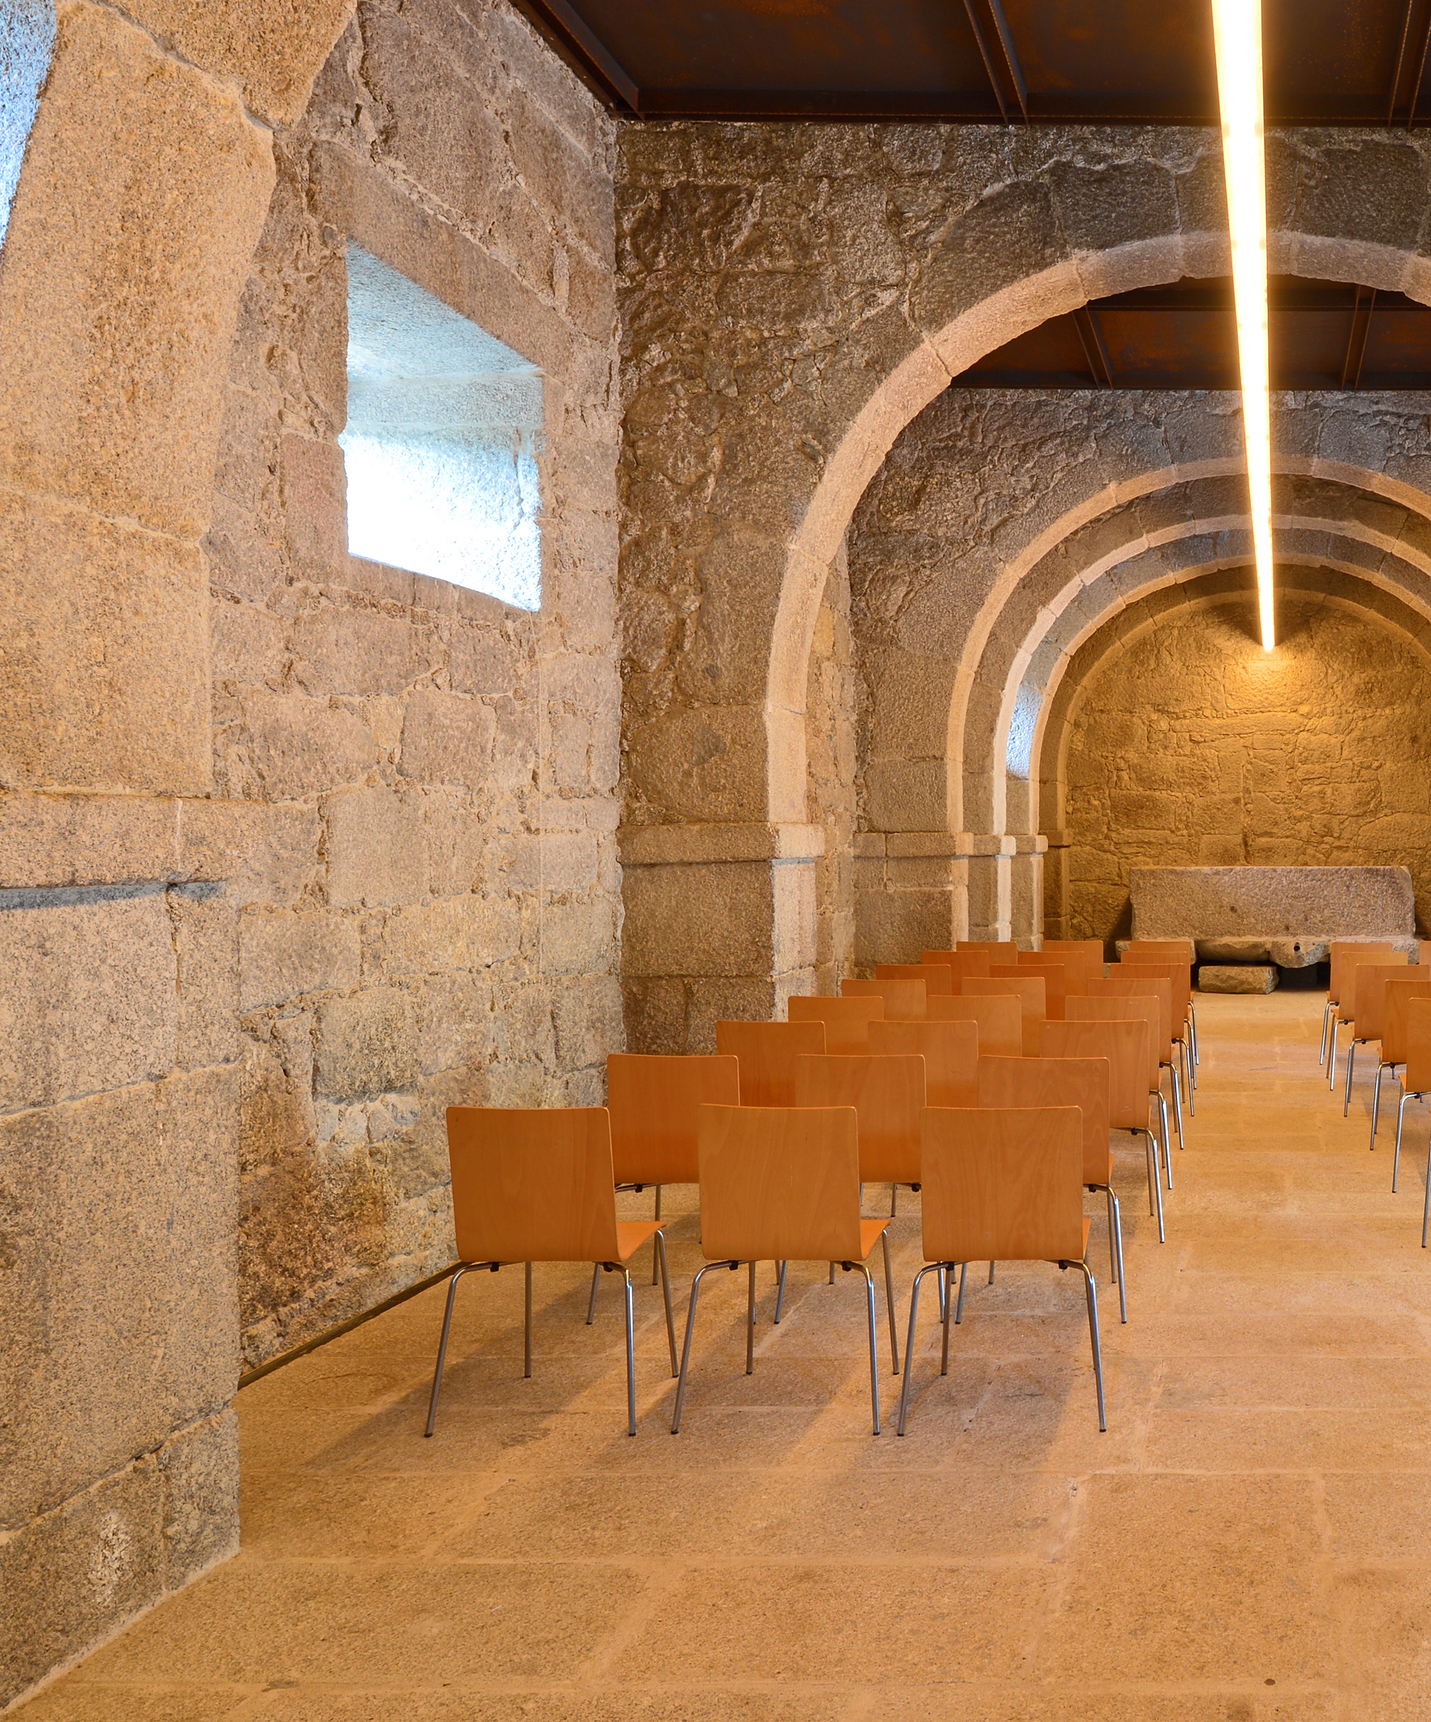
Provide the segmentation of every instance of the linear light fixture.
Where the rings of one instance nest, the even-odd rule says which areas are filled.
[[[1271,468],[1266,207],[1260,0],[1212,0],[1223,153],[1230,226],[1235,307],[1243,401],[1244,432],[1262,644],[1269,652],[1275,644],[1271,518]]]

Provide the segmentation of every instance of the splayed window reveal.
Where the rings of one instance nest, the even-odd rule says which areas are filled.
[[[18,183],[26,145],[38,111],[40,93],[50,65],[56,38],[56,14],[51,0],[0,0],[0,248],[5,241],[12,203]]]
[[[1027,780],[1030,776],[1034,736],[1041,707],[1041,696],[1033,689],[1025,685],[1019,688],[1009,731],[1006,759],[1007,772],[1016,779]]]
[[[541,600],[538,458],[543,424],[542,373],[518,353],[352,242],[348,246],[348,425],[339,439],[346,460],[349,553],[489,594],[516,607],[537,611]]]

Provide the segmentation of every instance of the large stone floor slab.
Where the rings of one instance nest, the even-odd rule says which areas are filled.
[[[1118,1144],[1127,1231],[1130,1324],[1119,1326],[1101,1218],[1092,1239],[1105,1325],[1109,1431],[1098,1433],[1079,1282],[1051,1267],[1001,1268],[992,1288],[978,1275],[941,1379],[932,1299],[925,1300],[908,1437],[892,1433],[896,1379],[885,1369],[887,1432],[871,1437],[859,1285],[798,1267],[789,1319],[773,1329],[771,1273],[762,1269],[756,1374],[743,1375],[742,1275],[707,1280],[683,1434],[668,1434],[672,1394],[657,1292],[639,1286],[638,1438],[624,1435],[624,1368],[613,1282],[587,1329],[584,1273],[538,1268],[535,1378],[521,1379],[520,1274],[464,1282],[437,1437],[421,1436],[441,1295],[427,1292],[242,1393],[244,1547],[239,1557],[141,1621],[19,1712],[27,1722],[824,1722],[957,1716],[977,1722],[1343,1722],[1431,1715],[1431,1418],[1431,1256],[1418,1247],[1427,1119],[1411,1109],[1400,1195],[1389,1193],[1392,1106],[1375,1154],[1367,1152],[1370,1079],[1358,1081],[1349,1120],[1317,1071],[1321,996],[1200,998],[1204,1065],[1185,1151],[1175,1149],[1165,1246],[1149,1222],[1140,1155]],[[699,1262],[690,1192],[668,1192],[679,1290]],[[917,1201],[903,1193],[894,1230],[902,1315],[917,1262]]]

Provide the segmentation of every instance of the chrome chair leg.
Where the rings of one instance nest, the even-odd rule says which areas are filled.
[[[1405,1109],[1410,1100],[1422,1098],[1419,1094],[1404,1091],[1398,1109],[1398,1121],[1393,1166],[1392,1192],[1396,1192],[1403,1132]]]
[[[673,1436],[679,1432],[687,1380],[695,1315],[700,1284],[705,1274],[719,1267],[733,1271],[741,1265],[737,1260],[709,1264],[697,1271],[693,1279],[679,1374],[677,1395],[673,1414],[672,1429]]]
[[[987,1284],[993,1285],[995,1276],[995,1262],[991,1261],[989,1264],[989,1270]]]
[[[899,1359],[890,1250],[887,1231],[881,1234],[887,1301],[888,1318],[892,1356],[892,1373],[899,1374]]]
[[[655,1188],[654,1218],[658,1220],[662,1217],[661,1213],[662,1207],[662,1186],[658,1184]],[[655,1251],[653,1247],[652,1282],[653,1287],[658,1281],[659,1265]]]
[[[1421,1243],[1423,1249],[1428,1248],[1428,1232],[1431,1232],[1431,1142],[1428,1146],[1427,1177],[1427,1192],[1423,1212],[1423,1227]]]
[[[1195,1105],[1196,1073],[1186,1039],[1180,1039],[1177,1044],[1183,1076],[1183,1085],[1187,1098],[1189,1115],[1195,1118]]]
[[[897,1184],[892,1183],[891,1188],[891,1199],[890,1218],[895,1217],[897,1212]]]
[[[1176,1101],[1176,1088],[1177,1084],[1174,1065],[1169,1061],[1160,1062],[1159,1091],[1160,1104],[1163,1100],[1161,1085],[1161,1072],[1165,1070],[1169,1072],[1170,1084],[1174,1089],[1175,1104],[1174,1109],[1174,1123],[1176,1127],[1176,1132],[1181,1147],[1182,1125],[1181,1110]]]
[[[941,1263],[938,1280],[938,1290],[940,1302],[940,1321],[944,1321],[948,1297],[948,1274]]]
[[[1346,1075],[1344,1099],[1344,1117],[1348,1116],[1356,1049],[1358,1042],[1354,1034],[1347,1046]]]
[[[944,1285],[946,1278],[946,1263],[927,1265],[916,1275],[912,1286],[910,1315],[906,1346],[904,1380],[900,1397],[897,1425],[897,1434],[903,1436],[906,1429],[915,1342],[915,1326],[917,1317],[919,1293],[922,1280],[930,1272],[937,1272],[939,1285]]]
[[[673,1378],[678,1372],[678,1365],[674,1332],[668,1261],[665,1241],[663,1232],[659,1231],[655,1235],[655,1239],[662,1285],[672,1373]]]
[[[1332,1030],[1328,1061],[1328,1082],[1329,1092],[1334,1092],[1338,1033],[1339,1024],[1337,1019],[1334,1015],[1331,1026]]]
[[[959,1287],[954,1316],[955,1325],[961,1324],[968,1268],[968,1262],[960,1264]],[[945,1333],[945,1349],[941,1374],[947,1374],[947,1354],[948,1322],[946,1316]]]
[[[777,1264],[778,1276],[777,1295],[774,1318],[774,1325],[780,1324],[786,1285],[786,1276],[788,1268],[788,1261]]]
[[[597,1293],[597,1288],[600,1269],[599,1264],[593,1264],[592,1279],[586,1325],[592,1325],[594,1321]]]
[[[464,1264],[455,1271],[450,1282],[445,1308],[424,1436],[431,1437],[434,1431],[440,1390],[458,1280],[467,1273],[485,1268],[496,1273],[500,1264],[489,1262]]]
[[[1110,1185],[1104,1187],[1107,1195],[1109,1215],[1109,1235],[1111,1274],[1119,1290],[1121,1322],[1127,1324],[1127,1311],[1126,1288],[1123,1267],[1123,1244],[1121,1224],[1121,1210],[1117,1195]]]
[[[752,1260],[748,1265],[748,1299],[746,1328],[747,1332],[746,1375],[753,1375],[753,1347],[756,1316],[755,1312],[756,1290],[756,1262]]]
[[[1183,1092],[1178,1065],[1175,1061],[1169,1065],[1174,1098],[1175,1119],[1180,1150],[1184,1147]]]
[[[1319,1057],[1319,1065],[1325,1065],[1327,1055],[1331,1014],[1334,1008],[1334,1002],[1328,997],[1324,1010],[1321,1046]]]
[[[1189,1012],[1192,1039],[1191,1044],[1195,1070],[1200,1064],[1200,1045],[1195,1003],[1190,1001]]]
[[[1382,1060],[1378,1065],[1374,1081],[1373,1102],[1369,1146],[1370,1151],[1374,1151],[1379,1119],[1379,1103],[1383,1074],[1388,1069],[1392,1070],[1394,1075],[1395,1065]]]
[[[1086,1262],[1078,1262],[1085,1278],[1086,1296],[1096,1384],[1100,1431],[1105,1433],[1107,1428],[1105,1407],[1100,1340],[1095,1283],[1094,1278]],[[1059,1263],[1061,1267],[1068,1264]]]
[[[1152,1174],[1152,1184],[1156,1199],[1156,1214],[1158,1225],[1160,1242],[1165,1242],[1165,1230],[1161,1181],[1158,1175],[1161,1146],[1154,1132],[1149,1128],[1144,1133],[1148,1138],[1150,1157],[1150,1167]]]
[[[1162,1129],[1161,1143],[1164,1179],[1168,1190],[1172,1190],[1169,1120],[1166,1100],[1159,1088],[1157,1099],[1160,1110]]]
[[[1142,1133],[1146,1136],[1145,1153],[1147,1170],[1149,1210],[1150,1218],[1156,1211],[1158,1175],[1156,1171],[1152,1146],[1153,1136],[1149,1131]],[[1134,1135],[1140,1133],[1135,1130]]]
[[[636,1417],[634,1338],[634,1306],[632,1280],[629,1270],[623,1267],[619,1270],[623,1273],[624,1286],[628,1390],[628,1434],[633,1437],[637,1434]]]
[[[524,1379],[530,1379],[532,1374],[532,1332],[533,1298],[532,1263],[525,1263],[524,1375]]]
[[[873,1277],[864,1263],[846,1264],[852,1268],[857,1267],[863,1274],[866,1281],[873,1425],[873,1432],[877,1437],[881,1432],[877,1354],[877,1324],[876,1295]]]

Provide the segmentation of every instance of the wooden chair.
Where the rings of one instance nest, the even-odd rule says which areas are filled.
[[[946,951],[927,949],[922,952],[921,962],[926,964],[935,963],[950,967],[954,988],[967,976],[978,976],[987,977],[990,965],[989,953],[982,951]]]
[[[883,1056],[920,1054],[925,1060],[926,1104],[933,1106],[977,1106],[977,1073],[980,1040],[978,1024],[973,1019],[915,1023],[878,1023],[870,1025],[870,1053]],[[1020,1030],[1016,1019],[1011,1027],[1015,1042],[1016,1057]]]
[[[1360,956],[1365,959],[1389,957],[1394,953],[1394,947],[1388,942],[1344,940],[1333,940],[1329,945],[1330,966],[1328,994],[1324,1010],[1322,1041],[1319,1063],[1326,1063],[1329,1046],[1329,1036],[1334,1042],[1335,1034],[1334,1016],[1343,998],[1342,966],[1348,956]],[[1334,1086],[1334,1072],[1329,1079],[1329,1087]]]
[[[834,1054],[857,1054],[869,1051],[868,1030],[870,1022],[884,1019],[884,1000],[880,997],[839,997],[794,995],[788,1000],[787,1013],[790,1022],[820,1021],[825,1025],[825,1051]]]
[[[979,997],[961,994],[946,998],[937,996],[929,1002],[928,1020],[937,1022],[966,1021],[977,1025],[980,1050],[993,1056],[1021,1056],[1023,1048],[1022,1001],[1012,994]]]
[[[1040,1058],[1036,1059],[980,1058],[978,1076],[978,1104],[982,1107],[1024,1108],[1078,1106],[1083,1120],[1083,1182],[1087,1191],[1104,1193],[1108,1209],[1110,1272],[1119,1289],[1121,1321],[1127,1323],[1120,1206],[1111,1182],[1114,1164],[1110,1144],[1111,1064],[1106,1058]]]
[[[1408,969],[1404,978],[1394,977],[1388,980],[1385,989],[1385,1003],[1379,1063],[1375,1082],[1371,1125],[1370,1148],[1374,1151],[1378,1124],[1379,1100],[1383,1073],[1389,1069],[1394,1075],[1397,1067],[1405,1064],[1407,1055],[1407,1003],[1412,997],[1431,996],[1431,967],[1423,978],[1416,970]]]
[[[756,1262],[837,1261],[847,1272],[858,1268],[866,1280],[873,1432],[880,1433],[875,1287],[865,1261],[890,1224],[887,1219],[863,1219],[860,1213],[857,1115],[854,1108],[768,1108],[708,1106],[701,1109],[699,1128],[701,1243],[707,1262],[693,1278],[671,1433],[680,1429],[700,1283],[712,1268],[749,1266],[746,1374],[753,1373]]]
[[[1191,938],[1177,938],[1162,940],[1130,940],[1125,960],[1135,962],[1170,962],[1187,965],[1189,985],[1189,997],[1187,1021],[1192,1068],[1192,1086],[1196,1087],[1196,1070],[1201,1059],[1198,1051],[1195,997],[1191,989],[1191,972],[1198,960],[1195,940]]]
[[[1045,1108],[925,1109],[922,1120],[922,1248],[926,1264],[914,1278],[898,1427],[901,1436],[907,1425],[919,1292],[923,1278],[933,1271],[945,1275],[973,1260],[1054,1262],[1062,1269],[1078,1265],[1084,1278],[1101,1431],[1106,1429],[1095,1282],[1085,1258],[1090,1225],[1082,1211],[1083,1119],[1078,1107]],[[947,1374],[951,1298],[944,1299],[941,1375]]]
[[[1175,1102],[1175,1119],[1180,1145],[1182,1141],[1182,1092],[1174,1057],[1172,1036],[1172,985],[1165,977],[1146,975],[1136,977],[1119,972],[1121,965],[1115,965],[1109,977],[1103,981],[1090,983],[1088,997],[1101,998],[1151,996],[1157,999],[1160,1010],[1153,1024],[1158,1067],[1154,1085],[1156,1091],[1161,1095],[1161,1071],[1164,1067],[1170,1072]]]
[[[1409,973],[1405,953],[1384,962],[1360,962],[1350,971],[1353,988],[1352,1007],[1349,1018],[1352,1031],[1347,1046],[1344,1117],[1348,1115],[1357,1045],[1381,1040],[1384,1030],[1387,983]]]
[[[610,1054],[607,1061],[607,1097],[616,1188],[640,1191],[648,1184],[655,1187],[654,1218],[661,1219],[662,1185],[697,1183],[696,1132],[698,1106],[703,1103],[739,1104],[739,1062],[734,1057]],[[593,1323],[600,1266],[594,1266],[587,1324]],[[653,1261],[652,1284],[656,1283],[657,1263]]]
[[[841,983],[841,995],[849,997],[879,997],[883,999],[885,1020],[926,1020],[928,990],[923,979],[843,979]]]
[[[794,1061],[797,1056],[826,1051],[825,1027],[822,1021],[763,1023],[728,1020],[716,1022],[718,1053],[735,1056],[739,1063],[741,1104],[761,1107],[794,1105]]]
[[[1088,979],[1102,977],[1102,966],[1094,978],[1082,953],[1066,953],[1062,955],[1021,951],[1017,960],[1017,967],[1031,973],[1046,973],[1054,970],[1061,981],[1063,996],[1079,996],[1085,993]],[[1061,1020],[1051,1016],[1048,1020]]]
[[[1105,970],[1105,948],[1102,940],[1055,940],[1043,939],[1041,946],[1042,955],[1056,957],[1082,957],[1085,980],[1103,977]]]
[[[961,994],[967,998],[993,997],[1011,994],[1019,999],[1023,1056],[1040,1056],[1042,1044],[1042,1032],[1046,1017],[1046,982],[1042,975],[1005,975],[984,980],[972,978],[962,982]]]
[[[1362,952],[1350,952],[1343,955],[1340,967],[1340,999],[1332,1017],[1332,1039],[1328,1064],[1329,1076],[1329,1090],[1334,1090],[1337,1047],[1340,1028],[1345,1025],[1355,1025],[1356,1017],[1358,977],[1363,967],[1386,967],[1405,972],[1408,966],[1407,953],[1391,951],[1370,956]],[[1349,1063],[1354,1063],[1354,1052],[1349,1052]],[[1373,993],[1369,989],[1367,997],[1369,1004]]]
[[[957,952],[982,951],[989,955],[991,962],[1012,962],[1016,960],[1019,947],[1015,941],[973,941],[961,940],[956,942]]]
[[[1067,965],[1061,960],[1029,957],[1022,952],[1016,964],[991,964],[990,978],[1017,978],[1041,976],[1045,983],[1046,1020],[1064,1020],[1064,1000],[1069,993],[1082,994],[1085,985],[1080,974],[1070,987]]]
[[[917,964],[876,964],[875,980],[900,979],[924,980],[926,988],[926,997],[942,994],[947,995],[953,992],[953,978],[951,965],[942,963],[921,963]]]
[[[1170,991],[1170,1037],[1169,1062],[1172,1069],[1172,1053],[1178,1053],[1182,1077],[1181,1090],[1186,1093],[1189,1115],[1195,1116],[1194,1090],[1196,1077],[1188,1036],[1191,1005],[1191,967],[1184,961],[1133,960],[1130,956],[1113,968],[1110,978],[1160,978],[1168,980]]]
[[[1150,1126],[1149,1064],[1152,1035],[1146,1017],[1088,1018],[1066,1020],[1064,1024],[1048,1025],[1045,1035],[1045,1056],[1059,1058],[1105,1058],[1110,1066],[1110,1128],[1145,1136],[1150,1213],[1157,1216],[1160,1242],[1165,1241],[1159,1160],[1164,1147]]]
[[[659,1221],[618,1222],[615,1210],[615,1175],[609,1114],[606,1108],[499,1109],[456,1106],[446,1110],[453,1214],[459,1264],[449,1284],[425,1432],[433,1435],[457,1284],[469,1272],[522,1262],[525,1266],[525,1378],[532,1374],[532,1263],[589,1261],[624,1278],[629,1434],[636,1434],[633,1290],[627,1262],[643,1244],[654,1238],[661,1269],[673,1376],[676,1358],[664,1233]]]

